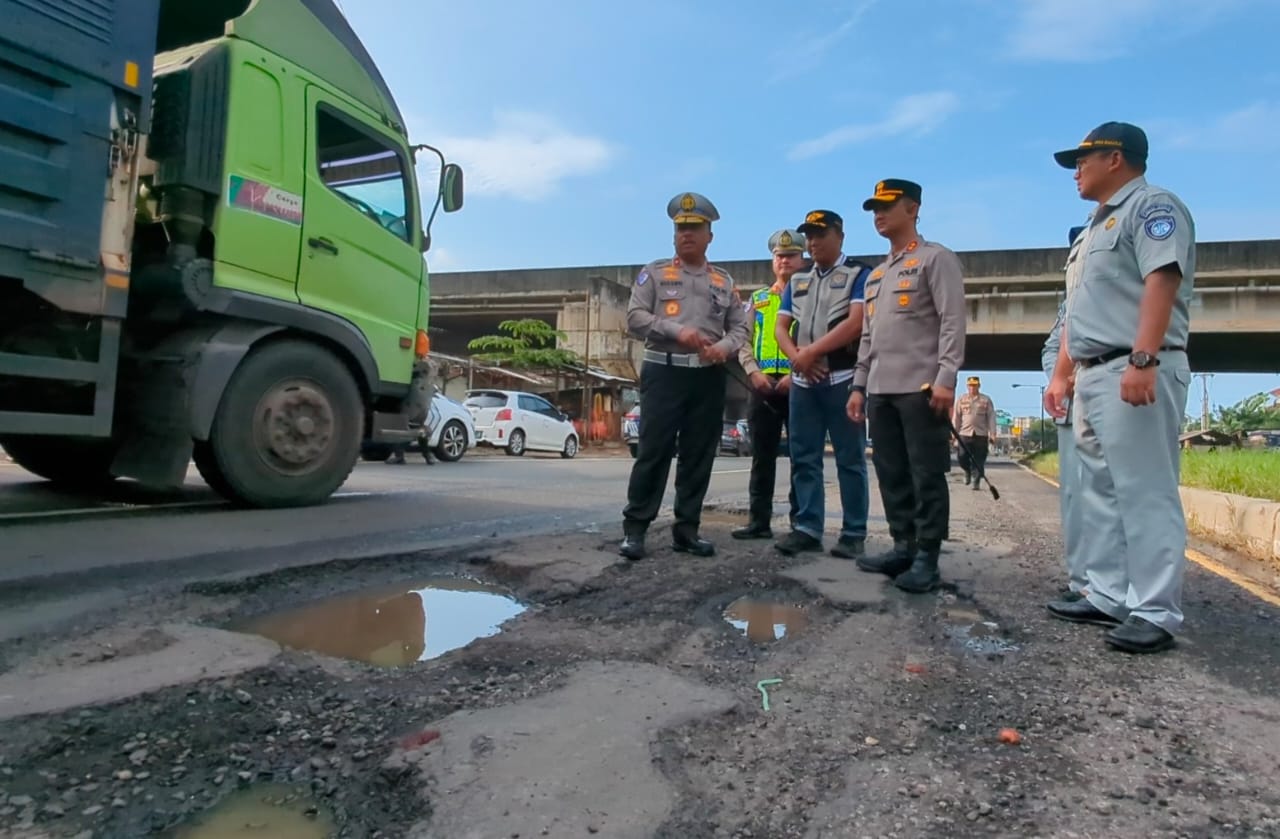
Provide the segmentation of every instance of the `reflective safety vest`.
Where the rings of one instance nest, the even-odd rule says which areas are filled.
[[[751,304],[754,318],[753,343],[754,356],[762,372],[766,374],[786,375],[791,373],[791,362],[781,350],[775,338],[775,326],[781,302],[781,294],[772,293],[768,287],[752,293]]]

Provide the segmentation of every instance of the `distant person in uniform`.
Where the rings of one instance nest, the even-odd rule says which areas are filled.
[[[714,555],[714,544],[699,537],[700,516],[720,438],[725,398],[726,360],[735,357],[749,336],[749,321],[730,274],[708,263],[705,255],[713,237],[711,223],[720,217],[710,200],[695,193],[682,193],[671,200],[667,210],[674,223],[675,257],[649,263],[636,277],[626,318],[630,333],[646,342],[640,380],[641,417],[637,455],[631,471],[620,554],[631,561],[644,558],[646,531],[657,515],[666,487],[672,458],[677,454],[675,516],[672,538],[675,551],[701,556]]]
[[[1187,529],[1178,489],[1180,465],[1178,442],[1191,376],[1186,352],[1195,268],[1195,230],[1190,212],[1176,195],[1145,181],[1149,142],[1143,130],[1128,123],[1108,122],[1091,131],[1078,147],[1054,154],[1059,165],[1073,169],[1080,197],[1097,203],[1083,235],[1079,285],[1068,295],[1057,363],[1044,402],[1050,415],[1063,419],[1071,409],[1081,473],[1080,556],[1084,558],[1087,586],[1083,600],[1050,603],[1049,610],[1060,619],[1108,626],[1107,644],[1130,653],[1154,653],[1171,647],[1184,619],[1181,607]]]
[[[954,407],[957,376],[964,359],[966,320],[962,266],[957,256],[944,246],[924,240],[917,231],[923,189],[917,183],[890,178],[879,182],[863,210],[873,212],[876,231],[891,243],[888,258],[872,272],[867,282],[865,316],[856,371],[847,407],[849,417],[858,422],[868,416],[874,463],[894,548],[887,553],[858,560],[861,570],[889,575],[897,587],[916,594],[933,590],[940,582],[938,566],[941,543],[949,537],[949,495],[946,475],[950,462],[950,416]]]
[[[1055,417],[1058,445],[1060,514],[1067,582],[1061,593],[1061,599],[1068,602],[1081,599],[1087,583],[1083,558],[1078,554],[1082,527],[1079,497],[1080,470],[1071,418],[1072,406],[1069,398],[1064,417]],[[1081,251],[1083,227],[1072,227],[1068,234],[1070,249],[1065,268],[1066,278],[1066,296],[1069,297],[1078,285],[1083,256]],[[1066,299],[1059,307],[1057,319],[1044,345],[1042,352],[1042,367],[1047,378],[1052,379],[1060,348],[1061,329],[1065,318]]]
[[[753,457],[749,482],[749,520],[746,526],[732,532],[733,539],[772,539],[771,523],[782,429],[789,426],[789,407],[791,384],[791,362],[777,342],[775,328],[783,293],[791,277],[804,266],[805,238],[797,229],[777,230],[769,239],[768,246],[772,255],[773,284],[752,294],[746,305],[752,324],[751,340],[739,351],[739,361],[750,383],[749,423]],[[793,526],[797,511],[794,483],[789,481],[790,520]]]
[[[864,555],[869,507],[865,424],[851,421],[845,411],[849,384],[853,378],[863,321],[863,294],[870,267],[843,255],[843,219],[831,210],[814,210],[797,230],[804,234],[813,264],[809,270],[795,273],[784,290],[775,327],[775,340],[791,361],[793,386],[790,395],[789,449],[797,509],[792,531],[775,545],[785,555],[821,550],[826,516],[824,458],[828,436],[833,449],[842,513],[840,534],[830,553],[840,558],[855,559]]]
[[[995,443],[997,436],[997,420],[994,405],[991,399],[980,391],[981,379],[976,375],[968,377],[966,381],[968,392],[956,400],[953,419],[953,423],[966,448],[958,448],[960,465],[965,474],[965,483],[975,490],[980,489],[981,480],[985,475],[985,468],[990,449]]]

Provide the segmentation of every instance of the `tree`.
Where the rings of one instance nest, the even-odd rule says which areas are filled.
[[[478,359],[510,366],[519,369],[542,368],[557,368],[578,362],[578,356],[573,351],[555,346],[558,341],[568,340],[567,334],[538,319],[503,320],[499,325],[499,330],[507,334],[482,336],[469,342],[468,348],[476,353]]]
[[[1216,413],[1214,428],[1230,434],[1239,434],[1246,431],[1280,429],[1280,414],[1270,402],[1268,394],[1259,393],[1245,399],[1231,407],[1219,407]]]

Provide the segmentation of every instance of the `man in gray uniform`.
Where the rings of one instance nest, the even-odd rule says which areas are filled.
[[[949,498],[946,474],[950,464],[949,419],[954,405],[957,376],[964,357],[966,317],[962,268],[958,257],[949,249],[920,237],[917,230],[922,189],[917,183],[896,179],[881,181],[862,208],[874,212],[875,229],[892,245],[887,260],[871,273],[865,292],[866,304],[858,361],[847,406],[848,415],[857,423],[867,414],[874,462],[894,548],[884,555],[858,559],[860,569],[892,576],[897,587],[916,594],[930,591],[939,585],[938,561],[942,541],[949,537]]]
[[[725,361],[736,356],[749,334],[750,324],[730,275],[707,262],[706,253],[712,238],[711,223],[720,217],[710,200],[695,193],[684,193],[672,199],[667,210],[675,225],[675,257],[651,262],[637,275],[628,310],[628,331],[646,342],[640,380],[641,419],[637,454],[630,478],[620,554],[631,561],[645,556],[645,533],[658,513],[678,441],[673,549],[701,557],[714,555],[714,545],[698,536],[701,510],[720,439],[726,380]]]
[[[1082,558],[1079,553],[1081,526],[1079,495],[1079,466],[1071,417],[1071,405],[1068,401],[1066,414],[1060,418],[1054,418],[1057,430],[1059,469],[1059,490],[1061,529],[1064,545],[1064,559],[1068,578],[1062,599],[1069,602],[1081,599],[1087,585]],[[1074,227],[1069,231],[1068,240],[1071,247],[1065,268],[1066,276],[1066,295],[1069,296],[1078,285],[1080,270],[1083,260],[1081,250],[1083,227]],[[1058,317],[1042,349],[1042,367],[1046,376],[1051,380],[1059,354],[1061,330],[1065,318],[1066,300],[1059,308]]]
[[[1181,597],[1185,565],[1186,525],[1178,489],[1180,465],[1178,437],[1191,377],[1186,351],[1195,267],[1195,232],[1190,212],[1173,193],[1148,184],[1144,176],[1148,151],[1147,136],[1135,125],[1112,122],[1099,126],[1076,148],[1054,154],[1057,163],[1074,170],[1080,197],[1097,202],[1083,237],[1084,258],[1078,287],[1068,296],[1059,357],[1044,401],[1051,416],[1065,418],[1075,370],[1073,418],[1081,473],[1082,520],[1080,554],[1084,559],[1088,585],[1084,600],[1050,603],[1050,611],[1061,619],[1111,626],[1105,640],[1115,648],[1145,654],[1169,648],[1182,624]]]
[[[811,270],[794,273],[782,294],[774,335],[778,345],[791,361],[793,385],[790,392],[789,448],[797,507],[791,532],[774,546],[785,555],[821,550],[825,522],[824,453],[827,438],[831,440],[841,501],[842,519],[841,532],[830,553],[845,560],[863,557],[869,509],[869,490],[865,451],[866,430],[862,422],[850,422],[845,410],[849,384],[853,378],[863,321],[863,297],[870,266],[843,255],[843,219],[831,210],[814,210],[797,229],[804,234],[813,263]]]
[[[956,400],[953,421],[958,436],[965,446],[959,453],[958,461],[965,474],[965,483],[972,486],[973,491],[979,490],[981,481],[985,474],[985,466],[989,453],[998,433],[996,412],[992,400],[980,390],[980,377],[973,375],[966,379],[968,392]]]

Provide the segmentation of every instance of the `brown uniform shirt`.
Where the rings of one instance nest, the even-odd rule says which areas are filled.
[[[863,387],[868,393],[899,394],[918,392],[925,385],[954,389],[964,355],[966,329],[966,311],[962,270],[958,257],[945,246],[919,239],[899,254],[890,257],[870,274],[865,289],[864,323],[853,385]]]
[[[984,394],[980,393],[976,396],[966,393],[956,399],[953,420],[960,437],[985,437],[994,438],[997,434],[997,422],[995,409],[992,400]]]

